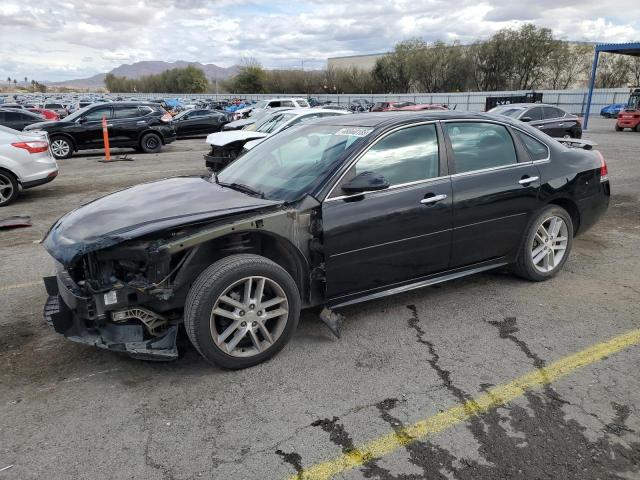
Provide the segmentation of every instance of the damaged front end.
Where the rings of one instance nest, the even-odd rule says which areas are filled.
[[[70,340],[110,350],[126,353],[136,358],[159,360],[174,360],[178,355],[176,340],[184,296],[179,294],[180,285],[175,282],[174,273],[186,259],[186,255],[170,256],[157,251],[147,241],[86,254],[68,268],[58,264],[56,276],[44,278],[45,286],[49,296],[44,309],[45,319],[55,330]]]

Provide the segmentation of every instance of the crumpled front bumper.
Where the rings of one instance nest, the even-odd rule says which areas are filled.
[[[44,308],[43,314],[46,321],[56,331],[72,341],[89,345],[108,350],[125,353],[135,358],[160,361],[170,361],[178,358],[178,352],[176,343],[178,326],[173,324],[160,336],[149,339],[144,339],[144,327],[140,325],[118,324],[100,320],[96,318],[96,306],[91,297],[82,297],[73,292],[69,286],[65,284],[65,278],[58,276],[44,277],[45,286],[49,296]]]

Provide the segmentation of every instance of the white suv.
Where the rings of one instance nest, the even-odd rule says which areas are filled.
[[[32,188],[52,181],[58,175],[58,166],[50,151],[47,135],[43,132],[35,133],[20,132],[0,125],[0,207],[7,205],[17,198],[21,189]]]
[[[283,107],[290,108],[310,108],[310,106],[306,99],[302,98],[272,98],[274,99],[261,100],[250,106],[240,109],[235,112],[235,120],[242,118],[246,118],[246,116],[252,116],[270,109]]]

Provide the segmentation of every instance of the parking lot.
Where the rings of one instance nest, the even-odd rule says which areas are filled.
[[[60,162],[60,176],[50,184],[24,192],[20,200],[0,210],[0,216],[30,215],[33,227],[0,232],[3,248],[0,269],[0,479],[80,478],[215,479],[335,478],[354,479],[500,479],[505,478],[640,479],[640,182],[640,133],[613,131],[614,120],[593,119],[584,137],[595,141],[608,163],[613,194],[608,215],[591,230],[576,239],[572,254],[562,273],[546,283],[528,283],[499,270],[342,309],[346,319],[341,339],[336,339],[318,319],[318,310],[303,312],[301,324],[290,344],[272,360],[243,371],[225,371],[210,365],[183,339],[180,360],[170,363],[145,362],[69,342],[43,323],[42,310],[46,295],[40,279],[52,271],[52,262],[38,242],[58,217],[88,200],[137,183],[178,175],[207,174],[202,155],[207,150],[203,139],[178,140],[156,155],[132,154],[133,162],[98,163],[102,153],[81,154]]]

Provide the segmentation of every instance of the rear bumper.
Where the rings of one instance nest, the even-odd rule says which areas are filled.
[[[600,193],[578,200],[578,209],[580,217],[580,222],[577,233],[582,234],[590,228],[607,212],[610,201],[610,184],[608,180],[600,185],[602,189]]]
[[[640,118],[622,118],[618,117],[617,122],[617,126],[623,128],[632,128],[630,129],[636,128],[636,126],[640,124]]]
[[[97,313],[99,306],[94,297],[85,297],[77,293],[71,280],[64,272],[60,272],[57,276],[45,277],[44,281],[48,296],[43,313],[45,321],[58,333],[75,342],[117,352],[125,353],[135,358],[151,360],[168,361],[177,359],[178,355],[176,342],[178,325],[169,326],[162,335],[149,339],[145,339],[144,326],[137,324],[118,324],[107,321]]]
[[[56,178],[58,174],[58,170],[57,169],[47,173],[43,178],[28,180],[30,181],[21,181],[21,185],[23,189],[27,189],[46,184],[52,181]]]

